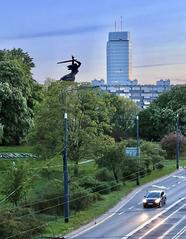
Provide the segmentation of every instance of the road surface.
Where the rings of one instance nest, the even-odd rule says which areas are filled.
[[[111,210],[101,218],[101,219],[70,234],[65,236],[65,238],[70,239],[128,239],[185,239],[186,237],[186,169],[180,169],[180,170],[166,178],[144,186],[140,187],[132,193],[119,205]],[[167,203],[161,208],[143,208],[142,204],[142,200],[147,190],[154,190],[156,189],[163,189],[167,195]]]

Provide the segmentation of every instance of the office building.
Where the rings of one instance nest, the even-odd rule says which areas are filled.
[[[136,80],[131,81],[130,84],[117,85],[113,85],[103,84],[103,80],[93,80],[92,83],[93,86],[99,86],[100,89],[107,92],[120,96],[128,98],[134,101],[141,108],[145,108],[149,106],[152,101],[156,99],[159,95],[171,89],[170,81],[169,79],[167,80],[161,80],[157,81],[155,85],[151,84],[148,84],[144,85],[138,84],[138,81]]]
[[[129,32],[125,32],[121,31],[122,32],[110,32],[107,44],[107,84],[110,85],[125,85],[129,83],[132,78],[132,70],[131,51],[131,47],[130,36]]]

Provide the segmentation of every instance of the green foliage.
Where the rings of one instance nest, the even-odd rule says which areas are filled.
[[[109,170],[107,168],[103,167],[104,168],[100,168],[96,173],[96,179],[98,179],[100,181],[112,181],[113,180],[113,176]]]
[[[135,116],[138,114],[139,110],[139,109],[136,104],[132,101],[128,99],[123,97],[119,97],[115,96],[113,103],[116,109],[116,110],[113,116],[113,128],[112,135],[115,139],[116,141],[120,141],[125,138],[127,138],[133,134],[133,130],[135,122]]]
[[[155,169],[161,169],[165,166],[164,165],[163,163],[157,163],[155,167],[157,168]]]
[[[32,202],[33,203],[29,203],[33,209],[39,213],[42,213],[56,215],[63,215],[64,202],[63,191],[63,181],[57,180],[58,179],[54,179],[49,181],[42,187],[40,187],[36,194],[36,196]]]
[[[163,149],[166,150],[167,154],[168,159],[169,158],[171,158],[175,157],[176,153],[177,136],[176,134],[172,133],[168,135],[166,135],[162,138],[161,142],[160,142]],[[179,134],[178,136],[179,144],[179,149],[180,153],[186,153],[186,137],[182,136],[184,135]]]
[[[136,113],[137,108],[132,102],[127,99],[117,97],[111,94],[106,93],[99,90],[93,89],[88,85],[81,85],[79,86],[75,83],[64,82],[56,81],[58,82],[53,82],[46,88],[45,88],[43,101],[37,108],[35,116],[35,123],[30,133],[29,138],[30,143],[34,146],[36,152],[45,158],[53,156],[60,153],[63,149],[64,123],[64,112],[67,111],[68,115],[68,155],[70,159],[74,161],[74,176],[78,176],[78,162],[83,158],[95,158],[97,154],[97,145],[99,141],[102,141],[103,137],[112,136],[120,140],[124,135],[117,136],[115,133],[121,131],[126,132],[131,126],[130,120]],[[119,124],[124,124],[122,130],[119,125]]]
[[[29,239],[33,238],[33,236],[43,232],[46,226],[41,219],[42,218],[37,218],[35,214],[29,209],[24,209],[18,208],[17,207],[15,211],[8,210],[10,211],[5,211],[5,210],[1,208],[0,211],[0,220],[1,224],[0,231],[0,238],[7,238],[12,237],[16,239],[23,239],[27,238]]]
[[[172,109],[166,108],[160,108],[153,104],[151,104],[148,108],[140,112],[139,117],[140,136],[145,139],[148,140],[153,140],[158,141],[166,134],[175,130],[176,120],[176,114]]]
[[[141,158],[143,158],[144,164],[146,167],[147,170],[151,164],[154,170],[155,169],[155,165],[164,160],[166,155],[166,151],[161,148],[160,144],[152,142],[142,141],[141,146],[140,144],[141,154]]]
[[[70,189],[72,192],[69,199],[70,201],[70,208],[75,211],[78,211],[83,210],[87,208],[95,201],[96,197],[94,197],[94,194],[90,192],[91,191],[80,186],[76,183],[75,183],[71,185]]]
[[[16,165],[14,161],[12,167],[8,172],[4,180],[5,180],[3,184],[3,190],[2,190],[7,200],[15,204],[16,205],[18,205],[18,203],[23,197],[26,189],[26,185],[25,183],[27,175],[26,167],[22,164],[20,164]]]
[[[141,137],[147,140],[151,140],[160,141],[163,136],[175,131],[176,129],[176,115],[179,114],[179,122],[181,133],[186,136],[186,85],[178,85],[180,86],[175,86],[169,91],[160,95],[154,102],[152,102],[148,108],[140,112],[139,116],[140,122],[139,120],[140,126],[140,133]]]
[[[6,50],[0,51],[0,110],[0,122],[3,127],[2,145],[16,144],[20,144],[27,134],[30,127],[32,123],[33,111],[36,103],[39,99],[39,94],[40,88],[38,84],[32,79],[31,69],[34,65],[31,58],[29,57],[28,53],[24,53],[21,49],[14,49],[10,51]]]

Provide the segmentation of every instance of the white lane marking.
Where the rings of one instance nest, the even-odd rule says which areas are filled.
[[[186,216],[184,216],[184,217],[180,219],[177,223],[173,224],[173,226],[168,229],[162,236],[158,237],[158,239],[162,239],[167,237],[168,234],[175,228],[184,220],[185,220]]]
[[[173,175],[172,177],[182,179],[186,179],[186,177],[184,176]]]
[[[99,225],[105,221],[110,218],[114,215],[123,207],[132,199],[136,196],[136,194],[143,190],[143,186],[142,188],[138,190],[125,202],[116,210],[116,212],[110,214],[110,215],[99,222],[98,222],[94,225],[93,225],[74,235],[70,236],[70,238],[73,238],[78,236],[90,230],[98,225]],[[124,212],[122,212],[118,215],[120,215]]]
[[[167,187],[158,185],[153,185],[151,186],[157,188],[162,189],[167,189]]]
[[[172,239],[178,239],[186,230],[186,226],[176,234]]]
[[[132,206],[128,209],[130,210],[134,208],[134,206]]]
[[[141,225],[139,226],[135,229],[122,238],[120,239],[125,239],[131,236],[136,233],[136,232],[140,230],[144,227],[149,224],[154,220],[156,219],[164,213],[166,212],[179,203],[185,199],[186,197],[184,197],[178,200],[178,201],[171,205],[167,208],[156,215]]]
[[[175,183],[174,185],[173,183],[172,187],[176,187]]]
[[[181,184],[180,180],[178,183],[179,184]]]
[[[144,234],[142,234],[144,235],[139,238],[140,239],[142,239],[150,233],[161,225],[170,218],[170,217],[176,213],[181,209],[186,206],[186,204],[183,205],[176,210],[164,219],[159,223],[157,224],[152,228]]]

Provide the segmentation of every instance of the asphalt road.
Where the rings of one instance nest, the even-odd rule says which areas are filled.
[[[168,177],[150,184],[140,187],[132,193],[125,199],[98,220],[93,222],[66,236],[67,239],[100,239],[104,238],[109,239],[155,239],[186,239],[186,169],[182,169]],[[142,200],[147,190],[154,190],[156,189],[163,189],[167,195],[167,203],[161,208],[143,208],[142,204]]]

